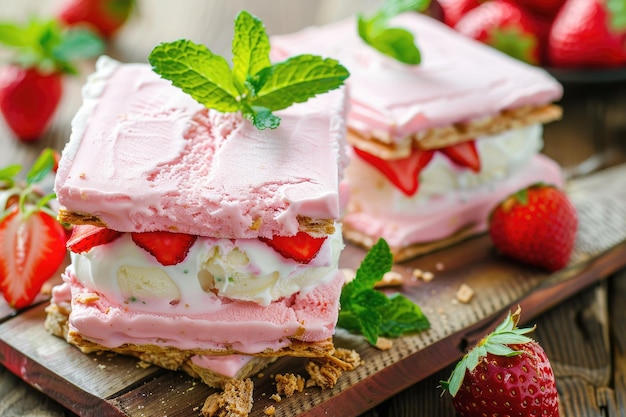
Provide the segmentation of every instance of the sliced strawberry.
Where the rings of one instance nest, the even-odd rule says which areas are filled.
[[[186,257],[189,250],[198,236],[181,233],[176,233],[164,231],[155,231],[151,232],[131,233],[132,239],[136,245],[142,248],[151,254],[163,265],[174,265],[183,261]]]
[[[77,225],[73,228],[71,236],[67,242],[67,248],[74,253],[83,253],[89,251],[91,248],[108,243],[120,237],[124,233],[106,228],[90,225]]]
[[[427,165],[433,157],[434,151],[426,150],[413,149],[410,156],[406,158],[391,160],[385,160],[370,154],[357,148],[354,148],[356,154],[377,169],[383,174],[401,191],[408,196],[412,196],[419,190],[419,174]]]
[[[15,204],[8,214],[4,217],[0,223],[0,290],[9,304],[15,308],[23,308],[31,304],[40,291],[43,284],[50,278],[63,262],[66,252],[65,244],[66,236],[65,229],[55,218],[46,213],[39,211],[24,215],[19,206]]]
[[[292,259],[300,263],[307,264],[317,255],[320,250],[322,245],[326,239],[326,237],[314,237],[300,230],[295,236],[274,236],[270,239],[266,238],[260,238],[261,241],[265,242],[284,257]]]
[[[456,164],[462,167],[466,167],[477,173],[480,172],[481,167],[481,163],[479,155],[477,151],[475,141],[471,141],[459,143],[455,145],[440,149],[439,150],[447,156],[452,161]]]

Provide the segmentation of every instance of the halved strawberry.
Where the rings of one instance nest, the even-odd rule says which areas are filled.
[[[74,253],[83,253],[89,251],[91,248],[108,243],[120,237],[124,233],[106,228],[90,225],[76,225],[73,229],[70,237],[67,242],[67,248]]]
[[[23,308],[31,304],[41,289],[42,285],[49,279],[60,266],[64,259],[66,253],[65,244],[66,235],[64,227],[53,217],[46,213],[39,211],[25,216],[18,205],[14,205],[8,215],[4,217],[0,223],[0,286],[0,290],[11,306],[15,308]]]
[[[270,239],[266,238],[260,238],[261,241],[265,242],[284,257],[292,259],[300,263],[307,264],[317,255],[320,250],[322,245],[326,239],[326,237],[314,237],[300,230],[295,236],[274,236]]]
[[[188,234],[163,231],[156,231],[152,232],[135,232],[131,233],[132,239],[136,245],[147,251],[155,257],[159,263],[165,266],[178,264],[185,259],[189,250],[197,238],[197,236]]]
[[[52,171],[54,163],[53,152],[45,149],[26,175],[26,181],[16,180],[22,167],[13,165],[0,169],[0,180],[4,192],[10,193],[9,203],[0,209],[0,290],[8,303],[15,308],[24,308],[32,303],[44,284],[60,267],[66,255],[65,245],[67,238],[66,230],[56,219],[56,213],[51,209],[50,201],[54,198],[54,194],[43,195],[38,183],[44,180]]]
[[[455,145],[440,149],[438,149],[456,164],[462,167],[466,167],[477,173],[480,172],[481,167],[481,163],[479,155],[477,151],[475,141],[471,141],[459,143]]]
[[[356,154],[361,158],[376,168],[383,174],[401,191],[408,196],[412,196],[419,190],[419,173],[423,170],[433,157],[434,151],[428,150],[413,149],[409,157],[400,159],[390,160],[385,160],[357,148],[354,148]]]

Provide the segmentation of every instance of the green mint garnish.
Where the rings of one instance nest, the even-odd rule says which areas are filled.
[[[367,254],[356,272],[355,278],[343,288],[340,300],[341,309],[339,315],[338,326],[354,333],[362,334],[370,344],[374,345],[379,336],[395,337],[428,329],[430,325],[428,320],[417,305],[403,295],[398,293],[388,296],[374,289],[375,283],[379,281],[385,273],[391,270],[393,263],[393,257],[385,240],[380,238]]]
[[[348,71],[335,60],[311,55],[299,55],[278,63],[272,64],[269,57],[270,43],[263,23],[248,12],[241,11],[235,21],[235,31],[232,43],[233,66],[232,70],[225,58],[214,54],[205,46],[196,44],[188,40],[181,40],[156,46],[148,57],[154,71],[191,96],[200,103],[221,112],[234,112],[239,111],[259,129],[279,127],[280,118],[272,113],[298,103],[304,102],[315,96],[340,87],[349,75]]]
[[[15,61],[25,67],[37,67],[44,72],[62,72],[74,74],[78,71],[72,63],[73,61],[91,58],[103,53],[105,48],[104,43],[100,37],[88,30],[80,28],[62,28],[56,20],[42,20],[34,19],[24,24],[17,24],[10,22],[0,22],[0,43],[16,51]]]
[[[419,50],[415,44],[415,40],[413,34],[405,29],[388,27],[388,23],[391,18],[401,13],[408,11],[423,11],[427,9],[430,4],[430,0],[387,0],[376,14],[370,18],[366,18],[361,15],[358,16],[358,35],[368,44],[379,51],[403,63],[415,65],[421,63],[421,55]]]

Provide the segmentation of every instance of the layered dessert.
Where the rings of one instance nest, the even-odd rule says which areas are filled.
[[[353,159],[345,172],[350,198],[343,221],[344,235],[348,240],[368,248],[382,237],[388,242],[397,262],[445,246],[485,230],[489,212],[501,199],[525,186],[540,181],[562,186],[563,178],[558,164],[541,154],[543,124],[561,118],[561,109],[553,103],[562,97],[562,86],[543,70],[525,64],[457,33],[440,22],[425,15],[411,12],[399,15],[391,20],[391,26],[405,29],[413,34],[421,53],[421,63],[415,66],[400,63],[367,45],[358,35],[356,19],[352,18],[324,26],[307,28],[297,33],[275,36],[271,39],[274,56],[279,59],[305,50],[339,59],[352,74],[347,81],[350,93],[347,136]]]
[[[148,64],[123,64],[103,56],[83,89],[84,102],[73,121],[71,137],[62,154],[54,187],[60,204],[59,220],[76,225],[68,242],[72,260],[63,276],[63,284],[54,288],[46,327],[85,351],[104,350],[136,355],[145,361],[171,369],[183,369],[219,388],[230,378],[245,378],[279,356],[323,357],[334,352],[332,340],[338,313],[338,302],[344,278],[337,266],[343,243],[340,223],[339,184],[345,165],[345,92],[342,88],[276,112],[282,120],[278,129],[258,130],[238,113],[221,113],[205,107],[152,71]]]

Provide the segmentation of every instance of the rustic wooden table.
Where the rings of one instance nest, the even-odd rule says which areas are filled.
[[[625,254],[622,242],[616,251],[583,270],[585,278],[566,286],[555,287],[564,293],[556,294],[546,291],[539,297],[526,297],[530,292],[522,292],[529,310],[537,316],[531,321],[539,325],[535,335],[548,353],[555,371],[563,416],[626,416],[626,312],[621,303],[626,297],[626,271],[622,270]],[[378,1],[346,0],[339,2],[331,0],[306,1],[302,0],[231,0],[227,2],[215,0],[138,0],[139,12],[109,45],[107,53],[123,61],[144,61],[151,48],[158,42],[184,37],[209,45],[215,52],[228,54],[233,18],[239,9],[247,9],[263,19],[270,33],[286,33],[311,24],[328,22],[361,11],[367,11],[378,5]],[[610,79],[599,77],[591,84],[581,74],[569,74],[563,105],[565,112],[564,119],[547,127],[545,153],[558,160],[572,177],[586,178],[596,171],[626,162],[626,86],[619,73]],[[442,363],[423,363],[424,374],[420,381],[400,390],[389,380],[394,387],[385,393],[385,379],[377,380],[377,389],[383,393],[372,392],[372,405],[363,407],[364,416],[455,416],[447,397],[441,397],[438,382],[450,373],[449,355]],[[83,64],[79,76],[66,80],[63,102],[49,131],[35,144],[18,143],[0,121],[0,167],[16,161],[29,167],[43,147],[62,149],[69,135],[71,118],[80,104],[80,87],[93,66],[93,61]],[[12,372],[20,374],[12,364],[11,371],[0,365],[0,415],[56,417],[76,414],[41,392],[48,392],[36,383],[27,384]],[[2,3],[0,20],[13,19],[22,20],[32,15],[49,16],[61,1],[23,0]],[[621,190],[626,189],[626,170],[609,178]],[[0,323],[10,323],[14,316],[0,308]],[[442,337],[444,343],[457,343],[458,339]],[[457,346],[449,346],[451,352],[461,353]],[[0,352],[0,363],[10,360]],[[476,305],[471,309],[480,310],[484,306]],[[516,298],[504,298],[505,303]]]

